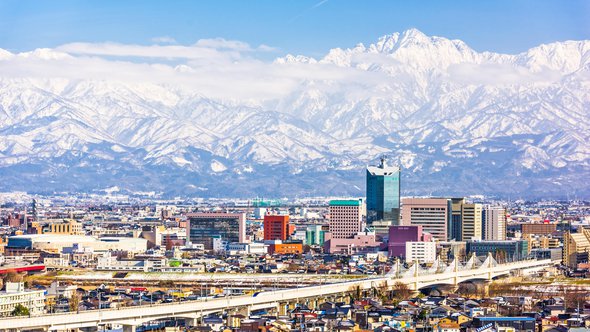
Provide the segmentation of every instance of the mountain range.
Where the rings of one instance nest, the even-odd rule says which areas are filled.
[[[244,197],[364,196],[365,167],[383,155],[402,168],[402,195],[465,195],[480,194],[508,198],[561,198],[590,195],[590,41],[565,41],[541,45],[515,55],[475,51],[462,41],[426,35],[413,29],[387,35],[368,45],[332,49],[321,58],[290,54],[266,62],[242,56],[220,63],[218,55],[205,63],[188,59],[134,59],[133,66],[145,65],[145,74],[122,70],[131,60],[115,56],[79,54],[63,49],[42,49],[16,54],[0,49],[0,179],[3,191],[20,190],[32,192],[90,192],[115,187],[127,192],[155,191],[165,196]],[[165,71],[172,79],[150,79],[151,70]],[[95,76],[85,61],[97,64]]]

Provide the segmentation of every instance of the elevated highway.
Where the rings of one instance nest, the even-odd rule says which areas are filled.
[[[65,313],[28,317],[0,318],[0,331],[47,330],[58,330],[79,329],[95,331],[99,325],[108,324],[123,325],[125,332],[134,332],[136,326],[154,320],[175,318],[186,320],[188,325],[196,325],[198,319],[209,314],[219,312],[235,312],[239,310],[246,313],[265,308],[276,308],[279,313],[283,313],[296,303],[306,301],[312,305],[328,299],[343,299],[350,293],[356,290],[369,290],[377,287],[391,289],[398,281],[408,285],[410,289],[417,290],[436,285],[457,285],[463,282],[479,280],[490,281],[495,278],[516,273],[527,273],[541,270],[553,265],[552,260],[527,260],[502,264],[497,263],[489,256],[483,263],[473,257],[464,265],[455,261],[448,265],[437,262],[429,269],[422,269],[417,263],[407,269],[397,262],[387,275],[324,285],[261,292],[253,296],[235,296],[222,298],[153,305],[138,306],[115,309],[86,311],[77,313]]]

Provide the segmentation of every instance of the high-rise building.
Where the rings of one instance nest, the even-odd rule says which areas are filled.
[[[264,241],[279,240],[284,241],[288,239],[290,234],[289,219],[289,215],[265,215],[263,224],[264,234]]]
[[[588,263],[590,255],[590,230],[588,229],[580,228],[577,233],[573,233],[569,230],[565,232],[563,240],[564,243],[563,248],[563,264],[571,268],[577,268],[577,265],[581,263]]]
[[[379,166],[368,166],[366,172],[366,188],[367,220],[370,227],[373,221],[380,220],[390,221],[389,225],[400,225],[400,168],[395,166],[388,166],[384,158],[382,158]]]
[[[450,198],[449,200],[451,208],[451,213],[448,225],[448,238],[458,241],[479,240],[483,239],[482,216],[482,205],[477,203],[473,204],[467,203],[464,198]]]
[[[422,226],[422,230],[431,234],[436,239],[440,241],[446,241],[448,233],[447,230],[451,214],[451,200],[444,198],[408,198],[403,199],[402,210],[402,224],[408,226]]]
[[[241,213],[192,213],[187,215],[189,221],[187,227],[187,237],[190,242],[194,244],[203,244],[206,250],[213,250],[213,239],[217,238],[229,243],[236,242],[245,242],[245,214]]]
[[[453,239],[457,241],[461,241],[463,237],[463,224],[462,220],[463,210],[463,206],[465,203],[465,198],[450,198],[451,209],[451,213],[450,220],[448,226],[448,235],[449,239]]]
[[[482,218],[483,222],[483,240],[506,240],[506,209],[502,207],[498,206],[486,206],[483,210]]]
[[[477,203],[469,204],[462,204],[462,213],[461,217],[462,221],[461,230],[462,228],[462,234],[461,241],[480,240],[482,239],[482,205]]]
[[[353,238],[355,235],[363,230],[363,202],[359,199],[354,200],[331,200],[329,207],[330,215],[329,230],[333,239],[342,239]]]

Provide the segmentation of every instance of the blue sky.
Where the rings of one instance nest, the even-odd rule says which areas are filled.
[[[415,27],[427,34],[461,39],[478,51],[486,50],[509,53],[519,52],[542,43],[571,39],[590,39],[590,1],[569,0],[541,1],[498,0],[490,1],[340,1],[336,0],[286,1],[61,1],[0,0],[0,47],[13,52],[26,51],[42,47],[52,47],[73,42],[111,42],[151,45],[156,37],[167,37],[185,45],[193,43],[200,39],[221,37],[226,39],[243,41],[252,45],[269,45],[277,48],[279,53],[292,53],[318,56],[335,47],[350,47],[359,42],[369,44],[382,35]]]

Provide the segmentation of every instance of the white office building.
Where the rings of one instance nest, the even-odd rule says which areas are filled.
[[[412,242],[406,242],[406,261],[409,262],[428,263],[433,263],[436,258],[436,242],[410,241]]]
[[[506,240],[506,212],[505,208],[498,206],[487,206],[483,211],[483,216],[482,216],[484,233],[483,239],[488,240],[501,241]]]
[[[18,303],[27,308],[28,308],[31,316],[35,316],[43,314],[45,306],[45,296],[43,290],[25,290],[23,282],[8,282],[6,285],[6,291],[0,292],[0,317],[9,317]]]

